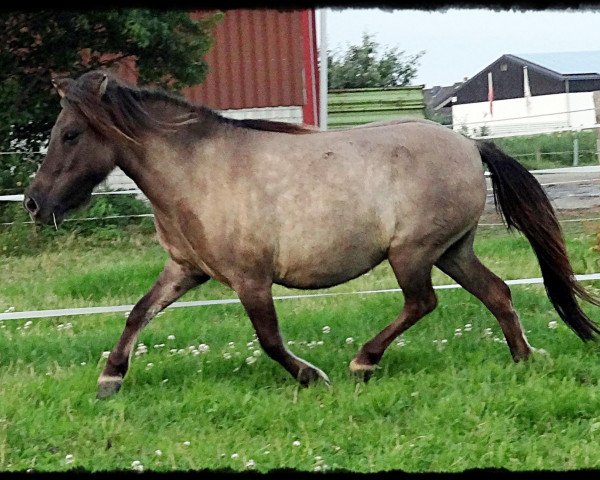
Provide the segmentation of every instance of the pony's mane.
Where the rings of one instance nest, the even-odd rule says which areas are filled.
[[[138,144],[143,134],[149,132],[162,133],[175,130],[185,125],[201,123],[213,126],[217,124],[230,125],[247,129],[294,134],[302,134],[315,133],[316,129],[284,122],[254,119],[246,119],[242,120],[226,118],[208,107],[192,104],[182,97],[160,89],[134,87],[124,84],[109,72],[95,71],[84,74],[70,86],[63,99],[76,106],[89,121],[91,125],[104,134],[113,136],[116,134]],[[147,105],[152,102],[161,102],[175,107],[175,113],[168,118],[157,118],[149,113]],[[104,93],[99,95],[99,87],[106,74],[108,80]]]

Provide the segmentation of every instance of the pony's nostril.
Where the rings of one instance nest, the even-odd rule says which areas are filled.
[[[27,210],[32,214],[38,213],[37,212],[39,208],[35,200],[31,197],[26,197],[24,201],[24,205]]]

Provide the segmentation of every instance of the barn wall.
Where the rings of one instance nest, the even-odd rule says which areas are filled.
[[[301,11],[280,11],[268,9],[237,9],[225,11],[224,19],[213,29],[214,43],[205,58],[209,66],[209,72],[203,84],[184,89],[182,93],[191,101],[219,110],[284,106],[301,106],[305,103],[303,87],[303,53]],[[191,12],[192,19],[204,16],[207,12]]]
[[[453,130],[461,131],[466,127],[471,135],[474,131],[479,132],[482,126],[491,135],[496,135],[520,133],[539,133],[568,128],[588,128],[595,124],[595,115],[593,99],[593,92],[581,92],[568,94],[559,94],[536,96],[530,97],[529,110],[525,97],[505,100],[494,100],[493,105],[493,117],[489,112],[489,101],[452,106]],[[565,113],[570,109],[572,114]]]

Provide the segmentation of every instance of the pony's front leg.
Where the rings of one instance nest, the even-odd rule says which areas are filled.
[[[134,307],[129,315],[123,332],[116,346],[109,355],[107,363],[98,380],[98,389],[97,398],[104,398],[115,394],[120,388],[124,377],[128,369],[133,346],[142,328],[157,314],[192,288],[208,280],[208,276],[191,271],[170,259],[152,288]]]
[[[307,385],[313,381],[321,378],[328,386],[330,382],[326,374],[318,368],[293,354],[286,348],[281,337],[271,291],[272,281],[265,281],[244,280],[233,286],[252,323],[261,346],[269,357],[281,364],[289,373],[303,385]]]

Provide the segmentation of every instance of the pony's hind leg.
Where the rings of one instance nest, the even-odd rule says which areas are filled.
[[[510,289],[503,281],[480,262],[473,251],[474,229],[443,254],[441,258],[436,262],[436,266],[453,279],[483,303],[497,319],[504,334],[512,356],[515,362],[528,358],[532,352],[532,348],[529,344],[524,333],[517,314],[513,307]]]
[[[397,318],[374,337],[363,345],[358,353],[350,363],[349,367],[352,372],[361,375],[367,381],[387,348],[395,338],[413,325],[424,316],[434,310],[437,304],[436,296],[431,283],[431,275],[432,265],[424,251],[418,256],[413,249],[412,254],[403,255],[397,252],[390,252],[388,259],[404,295],[405,301],[403,309]]]

